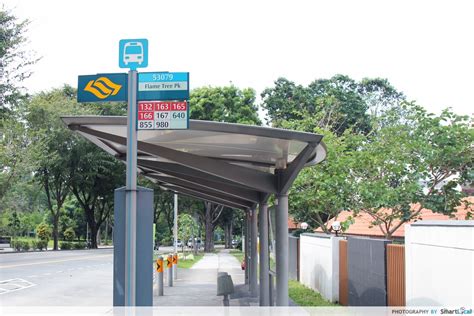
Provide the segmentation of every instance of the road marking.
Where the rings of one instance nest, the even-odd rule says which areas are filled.
[[[0,269],[13,268],[24,266],[39,265],[44,264],[57,263],[62,262],[75,261],[87,259],[92,259],[101,258],[105,257],[112,256],[112,254],[107,254],[109,255],[89,256],[83,257],[79,257],[72,259],[53,260],[49,261],[37,262],[21,264],[9,265],[0,265]]]
[[[33,283],[23,279],[17,278],[16,279],[12,279],[1,281],[0,282],[0,290],[4,292],[0,292],[0,296],[1,295],[21,290],[29,288],[34,286],[37,285]]]

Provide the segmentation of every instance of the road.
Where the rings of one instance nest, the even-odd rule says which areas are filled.
[[[98,249],[96,250],[79,250],[0,254],[0,305],[7,306],[69,306],[73,305],[100,306],[112,306],[113,249]]]

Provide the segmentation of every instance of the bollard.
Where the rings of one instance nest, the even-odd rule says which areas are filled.
[[[158,296],[163,296],[164,291],[163,276],[163,257],[161,256],[160,255],[156,261],[156,263],[157,269],[156,267],[157,276],[158,294]]]
[[[178,256],[176,252],[174,255],[173,253],[173,264],[172,262],[173,268],[172,268],[173,270],[173,275],[175,280],[177,279],[177,275],[178,261]]]
[[[172,267],[173,257],[170,253],[167,258],[167,271],[168,286],[172,287],[173,285],[173,271]]]

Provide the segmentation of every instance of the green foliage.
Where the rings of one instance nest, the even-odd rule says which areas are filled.
[[[79,250],[85,249],[87,246],[88,245],[84,242],[76,242],[72,243],[72,249]]]
[[[186,269],[190,268],[204,257],[204,255],[202,254],[198,254],[194,255],[188,255],[187,258],[190,258],[188,259],[182,259],[178,260],[178,268],[182,268]],[[185,257],[187,256],[183,256]]]
[[[91,230],[92,241],[92,248],[97,248],[96,237],[99,228],[113,210],[114,192],[115,188],[123,186],[125,178],[125,169],[123,164],[113,157],[99,148],[94,144],[83,139],[78,139],[70,150],[71,156],[68,162],[68,169],[70,177],[70,186],[74,196],[85,212],[85,216]]]
[[[31,71],[27,68],[38,61],[32,52],[24,50],[24,45],[27,40],[26,35],[29,20],[20,21],[15,17],[13,13],[7,10],[2,6],[0,10],[0,67],[2,72],[0,84],[0,119],[5,117],[12,109],[22,97],[21,88],[20,83],[31,76]]]
[[[61,115],[84,114],[88,112],[76,102],[76,91],[71,87],[66,85],[60,89],[55,89],[49,92],[36,94],[27,105],[26,113],[26,117],[29,127],[29,136],[36,145],[36,154],[35,159],[37,163],[37,168],[35,174],[35,180],[43,187],[46,198],[47,206],[51,214],[54,245],[54,249],[58,249],[59,227],[59,220],[63,205],[70,192],[71,180],[72,177],[69,171],[70,164],[76,153],[72,151],[78,139],[70,130],[65,127],[60,118]]]
[[[71,250],[73,248],[73,244],[72,242],[64,241],[65,242],[61,242],[60,241],[59,246],[61,250]]]
[[[321,130],[320,133],[324,135],[324,139],[327,149],[327,155],[326,159],[315,167],[303,169],[295,181],[289,195],[292,216],[298,221],[308,223],[311,228],[321,227],[323,231],[328,232],[330,228],[325,226],[328,219],[336,217],[340,212],[351,208],[354,197],[356,182],[350,180],[350,174],[353,167],[357,162],[354,157],[356,147],[361,137],[347,132],[338,137],[329,131],[325,131]]]
[[[29,241],[28,240],[24,240],[18,239],[20,240],[15,240],[11,242],[11,247],[15,249],[17,251],[28,251],[31,249],[31,245]]]
[[[193,237],[197,236],[197,228],[198,230],[197,224],[192,216],[188,214],[180,214],[178,217],[178,237],[185,245],[191,237]]]
[[[227,87],[203,87],[195,89],[191,92],[190,99],[190,118],[195,119],[234,123],[260,125],[261,123],[258,117],[258,109],[255,103],[255,91],[249,88],[241,90],[232,85]]]
[[[329,79],[319,79],[314,81],[306,87],[294,83],[284,78],[280,78],[275,81],[275,86],[264,90],[261,95],[263,100],[263,108],[267,110],[273,126],[278,127],[285,127],[285,124],[292,123],[299,124],[300,121],[306,121],[304,130],[309,131],[319,128],[328,130],[340,136],[349,128],[358,133],[366,133],[371,130],[371,121],[369,113],[378,115],[388,109],[397,106],[404,98],[403,94],[396,91],[386,79],[363,79],[360,83],[344,75],[336,75]]]
[[[73,228],[70,227],[68,228],[63,232],[64,238],[67,241],[72,241],[76,236]]]
[[[14,212],[10,214],[10,217],[8,221],[8,227],[9,231],[12,236],[17,236],[21,224],[17,212]]]
[[[35,249],[42,251],[47,249],[47,243],[49,243],[45,240],[33,240],[32,243],[32,248]]]
[[[230,254],[234,256],[239,262],[239,264],[243,262],[245,254],[244,253],[241,249],[232,249],[231,251],[230,249]],[[241,246],[241,243],[240,244]]]
[[[47,242],[50,239],[51,235],[51,229],[49,225],[47,223],[43,222],[37,226],[36,229],[36,235],[39,239]]]
[[[289,280],[289,286],[288,290],[289,292],[289,296],[297,305],[302,306],[340,306],[330,302],[322,298],[321,294],[316,292],[309,288],[294,280]]]
[[[457,189],[460,185],[472,182],[472,178],[474,133],[471,127],[472,123],[467,117],[458,116],[449,111],[445,111],[439,116],[429,114],[422,108],[413,104],[406,104],[405,109],[407,114],[401,122],[384,126],[369,136],[357,152],[357,162],[352,171],[354,181],[358,182],[355,206],[355,210],[367,213],[373,217],[372,225],[380,228],[388,239],[404,223],[410,220],[419,218],[422,208],[430,209],[437,213],[452,214],[462,202],[463,194]]]

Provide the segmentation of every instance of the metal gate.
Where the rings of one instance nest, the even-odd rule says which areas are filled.
[[[339,243],[339,302],[341,305],[348,306],[348,275],[347,244],[347,240],[340,240]]]
[[[387,248],[387,300],[388,306],[405,306],[405,248],[403,245],[389,244]]]

